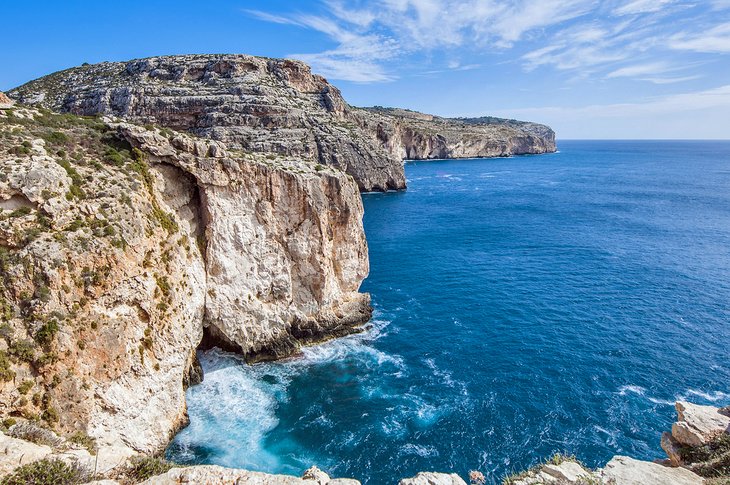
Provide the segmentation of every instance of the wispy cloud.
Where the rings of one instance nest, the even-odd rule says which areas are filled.
[[[607,74],[607,78],[626,77],[634,77],[658,74],[666,72],[670,69],[666,62],[652,62],[654,63],[638,64],[632,65],[620,68]]]
[[[361,82],[386,81],[394,78],[383,65],[402,54],[463,47],[504,49],[509,48],[531,31],[552,26],[588,13],[593,0],[546,0],[539,2],[524,0],[380,0],[373,2],[326,0],[327,13],[319,16],[296,14],[277,15],[257,10],[244,10],[247,14],[264,21],[282,24],[296,25],[323,33],[337,43],[334,48],[318,53],[292,53],[291,56],[311,63],[315,69],[332,78]],[[477,63],[470,62],[460,69],[473,68]]]
[[[705,31],[698,33],[685,32],[675,35],[670,38],[669,46],[674,49],[710,53],[730,53],[730,21],[716,26]]]
[[[628,78],[664,84],[686,81],[697,77],[696,73],[686,72],[671,76],[659,75],[673,70],[672,52],[730,53],[730,22],[718,23],[714,12],[730,8],[730,0],[710,0],[705,4],[683,0],[625,0],[610,2],[608,6],[594,0],[380,0],[321,0],[321,13],[305,15],[293,12],[276,14],[258,10],[246,10],[246,14],[267,22],[292,25],[320,32],[334,44],[323,52],[292,52],[291,56],[309,62],[315,70],[330,78],[358,82],[381,82],[395,79],[404,59],[416,55],[441,64],[424,66],[423,72],[468,69],[485,64],[489,55],[514,51],[514,57],[528,72],[542,67],[571,72],[572,76],[595,76],[600,79]],[[452,56],[463,60],[451,61]]]
[[[632,0],[620,6],[612,12],[616,15],[632,15],[655,12],[660,11],[668,5],[675,3],[675,0]]]
[[[653,83],[654,84],[672,84],[689,81],[700,78],[700,75],[678,76],[669,74],[693,67],[692,65],[675,66],[667,62],[662,61],[660,62],[654,62],[639,64],[634,64],[619,68],[607,74],[605,78],[631,78]]]

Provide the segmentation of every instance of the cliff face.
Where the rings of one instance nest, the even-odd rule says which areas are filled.
[[[304,158],[342,170],[354,177],[362,191],[398,190],[406,188],[402,159],[487,157],[555,151],[554,133],[547,126],[501,119],[446,119],[399,109],[361,109],[350,107],[343,99],[339,91],[322,77],[312,74],[309,67],[298,61],[261,58],[243,55],[189,55],[157,57],[121,63],[105,63],[74,68],[47,76],[10,91],[10,96],[26,104],[38,104],[59,111],[88,115],[100,113],[114,115],[136,123],[153,123],[223,142],[232,148]]]
[[[0,111],[0,360],[0,412],[3,417],[38,419],[64,433],[81,432],[96,438],[100,444],[121,445],[148,452],[160,449],[185,421],[184,387],[195,377],[194,355],[204,333],[237,349],[252,360],[292,354],[301,343],[343,334],[370,318],[369,298],[357,291],[368,270],[367,250],[361,223],[362,207],[356,184],[344,173],[307,162],[228,151],[222,143],[160,130],[17,107]]]
[[[121,63],[105,63],[74,68],[47,76],[10,91],[9,95],[23,103],[43,105],[54,110],[84,115],[111,114],[140,124],[153,123],[226,143],[229,147],[254,152],[264,152],[309,159],[324,165],[329,165],[351,174],[363,190],[404,189],[405,181],[401,161],[374,144],[366,133],[357,126],[352,110],[342,98],[340,92],[323,78],[312,74],[308,66],[298,61],[262,58],[243,55],[189,55],[157,57]]]
[[[194,141],[181,136],[170,138],[134,125],[117,124],[119,131],[131,144],[148,154],[154,167],[164,167],[167,179],[192,176],[200,195],[201,215],[205,225],[205,252],[206,282],[205,323],[214,338],[242,353],[251,360],[283,357],[291,354],[302,343],[350,333],[353,327],[370,319],[369,296],[357,292],[368,271],[367,246],[361,222],[363,210],[357,187],[349,176],[337,170],[304,162],[259,156],[246,161],[232,159],[219,143],[200,140]]]
[[[548,126],[533,123],[493,118],[443,118],[407,110],[383,108],[365,108],[355,112],[365,130],[375,135],[378,143],[395,156],[402,159],[436,159],[489,157],[547,153],[556,151],[555,134]]]

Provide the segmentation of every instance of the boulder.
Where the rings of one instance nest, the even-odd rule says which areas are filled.
[[[576,462],[566,460],[558,465],[550,464],[543,465],[542,470],[546,474],[563,482],[571,483],[576,483],[582,478],[589,477],[592,473],[581,466],[581,465]]]
[[[681,465],[682,461],[680,453],[681,449],[681,444],[673,437],[671,433],[663,432],[661,439],[661,447],[666,453],[669,459],[671,465],[676,467]]]
[[[703,478],[684,468],[667,467],[656,463],[637,460],[623,456],[615,456],[600,472],[599,476],[605,482],[617,485],[701,485],[705,482]]]
[[[399,485],[466,485],[466,482],[456,474],[450,474],[431,472],[422,472],[413,477],[404,479],[399,482]]]
[[[678,415],[678,421],[672,425],[672,435],[675,440],[681,444],[689,446],[700,446],[705,444],[724,432],[730,432],[730,416],[721,413],[719,409],[715,407],[698,405],[686,402],[678,401],[675,405]]]
[[[312,466],[312,467],[306,470],[302,476],[302,479],[307,480],[311,480],[316,482],[320,485],[327,485],[330,481],[330,477],[316,466]]]
[[[7,109],[13,106],[14,102],[9,98],[2,92],[0,90],[0,109]]]

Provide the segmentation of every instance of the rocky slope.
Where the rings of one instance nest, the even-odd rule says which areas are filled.
[[[7,420],[25,419],[44,423],[64,434],[94,437],[99,445],[125,447],[148,453],[162,448],[186,419],[184,386],[198,378],[194,354],[203,336],[237,350],[252,360],[290,355],[303,343],[345,334],[370,318],[369,297],[357,291],[368,270],[367,249],[361,222],[362,208],[357,185],[345,173],[306,161],[231,151],[222,143],[173,132],[16,106],[0,110],[0,395],[0,415]]]
[[[459,120],[439,118],[403,110],[359,109],[349,106],[336,88],[321,77],[312,74],[308,66],[298,61],[262,58],[243,55],[188,55],[156,57],[132,61],[82,66],[46,76],[9,91],[10,96],[26,104],[38,104],[54,110],[84,115],[110,114],[141,124],[152,123],[226,143],[231,148],[305,158],[340,169],[353,176],[362,191],[400,190],[406,187],[402,162],[404,158],[443,158],[505,156],[514,154],[543,153],[555,150],[554,133],[546,126],[498,119]]]

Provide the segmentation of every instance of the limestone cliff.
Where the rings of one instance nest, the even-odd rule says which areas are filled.
[[[401,161],[373,143],[367,133],[357,126],[353,112],[337,89],[320,76],[314,75],[306,64],[297,61],[240,55],[188,55],[155,57],[141,60],[83,66],[52,74],[10,91],[10,96],[24,103],[42,105],[55,110],[83,115],[110,114],[138,123],[153,123],[226,143],[231,148],[305,158],[340,169],[352,175],[363,190],[384,190],[405,188],[405,180]]]
[[[101,444],[122,445],[149,452],[162,448],[186,419],[183,386],[190,382],[196,348],[205,334],[235,348],[253,360],[292,354],[301,343],[346,333],[370,317],[369,297],[357,291],[368,270],[367,250],[361,222],[362,208],[357,185],[343,172],[304,161],[232,151],[220,142],[204,140],[166,130],[150,129],[122,123],[18,107],[0,110],[0,416],[38,420],[62,432],[89,435]]]
[[[152,123],[224,142],[232,148],[304,158],[340,169],[352,175],[363,191],[397,190],[406,188],[402,159],[485,157],[551,152],[555,150],[554,132],[544,125],[491,118],[475,119],[446,119],[405,110],[353,108],[346,103],[337,89],[302,62],[240,55],[188,55],[156,57],[132,61],[82,66],[46,76],[10,91],[10,96],[26,104],[38,104],[55,110],[85,115],[110,114],[138,123]]]
[[[480,118],[444,118],[407,110],[377,107],[357,110],[356,115],[367,131],[374,134],[378,142],[397,158],[422,160],[427,159],[472,158],[548,153],[556,151],[555,134],[547,125],[488,117]]]

